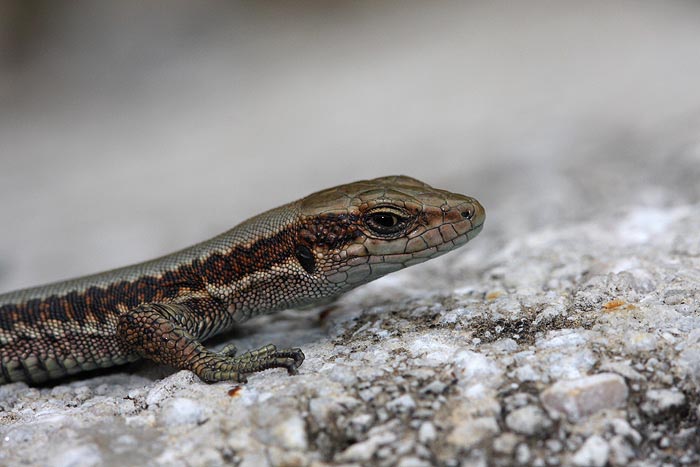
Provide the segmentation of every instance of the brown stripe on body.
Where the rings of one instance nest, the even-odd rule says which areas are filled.
[[[168,302],[177,298],[199,293],[206,290],[206,284],[227,285],[237,282],[252,273],[269,269],[272,265],[282,263],[292,254],[295,234],[292,229],[284,229],[274,236],[263,238],[245,245],[235,245],[225,253],[216,252],[190,262],[163,271],[158,275],[149,275],[130,281],[116,281],[106,286],[93,286],[81,291],[68,291],[46,297],[11,303],[0,304],[0,330],[11,331],[19,324],[34,326],[49,320],[82,324],[89,319],[102,324],[108,324],[112,321],[111,316],[120,314],[119,310],[130,309],[143,303]]]
[[[29,374],[48,373],[51,369],[42,367],[51,359],[49,366],[60,367],[65,360],[80,360],[77,365],[85,369],[123,363],[131,351],[117,338],[117,326],[120,315],[144,303],[165,303],[175,301],[188,304],[201,321],[196,324],[196,333],[208,337],[224,330],[230,322],[226,317],[226,305],[218,300],[212,300],[207,291],[207,285],[230,291],[229,287],[251,274],[269,269],[273,265],[285,262],[292,253],[296,229],[287,228],[270,237],[262,238],[257,241],[232,246],[227,253],[215,252],[185,264],[181,263],[156,275],[145,276],[131,281],[121,280],[102,286],[92,286],[79,291],[64,291],[60,294],[0,304],[0,366],[6,374],[8,361],[19,362],[20,367],[14,370]],[[25,368],[28,359],[36,363],[32,369]],[[169,266],[165,260],[162,268]],[[56,375],[61,370],[53,368]]]

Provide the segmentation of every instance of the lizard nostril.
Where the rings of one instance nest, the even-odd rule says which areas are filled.
[[[461,215],[463,218],[470,219],[472,218],[474,214],[474,210],[470,208],[471,209],[467,209],[461,212]]]

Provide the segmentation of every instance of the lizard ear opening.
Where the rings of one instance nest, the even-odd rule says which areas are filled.
[[[314,255],[308,247],[304,245],[297,245],[295,249],[295,255],[300,264],[305,270],[308,274],[313,274],[316,266],[316,263]]]

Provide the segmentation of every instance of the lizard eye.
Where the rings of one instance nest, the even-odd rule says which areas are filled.
[[[295,250],[295,255],[297,259],[301,265],[309,274],[313,274],[316,264],[314,255],[308,247],[304,245],[298,245]]]
[[[383,236],[395,234],[401,232],[407,225],[409,218],[406,216],[396,212],[381,208],[376,210],[371,211],[364,216],[364,224],[374,233]]]
[[[380,226],[383,228],[390,228],[395,226],[399,221],[398,217],[392,214],[380,213],[375,213],[368,218],[371,222]]]

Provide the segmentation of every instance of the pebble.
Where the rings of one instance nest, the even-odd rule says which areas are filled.
[[[411,411],[416,408],[416,404],[413,398],[408,394],[399,397],[388,402],[386,406],[388,410],[398,413],[406,413]]]
[[[686,376],[695,383],[696,387],[700,387],[700,344],[693,342],[692,344],[683,349],[674,364],[678,366],[682,374]]]
[[[309,401],[309,412],[316,422],[320,424],[326,424],[335,419],[338,415],[354,408],[361,404],[361,402],[355,398],[342,396],[344,397],[320,397],[314,398]]]
[[[433,441],[437,438],[437,431],[434,424],[428,421],[423,423],[422,423],[418,431],[418,438],[419,442],[423,444],[427,444]]]
[[[550,452],[554,453],[558,453],[561,452],[564,447],[562,442],[560,440],[556,439],[550,439],[545,442],[546,449],[547,448]]]
[[[404,457],[398,462],[397,467],[430,467],[432,464],[429,462],[412,456],[410,457]]]
[[[500,435],[494,439],[493,443],[493,447],[494,451],[500,454],[507,455],[512,455],[521,439],[515,434],[506,432]]]
[[[305,422],[301,415],[296,413],[289,411],[282,420],[268,428],[273,436],[274,444],[280,448],[287,451],[292,450],[297,450],[302,451],[308,449],[308,442]]]
[[[512,411],[506,418],[505,422],[508,427],[517,433],[529,436],[535,435],[542,436],[546,434],[552,427],[552,422],[547,416],[542,409],[536,406],[530,405]]]
[[[527,444],[521,442],[516,448],[515,453],[515,457],[516,463],[521,465],[525,465],[529,464],[532,456],[531,451]]]
[[[661,418],[669,415],[678,410],[682,409],[686,404],[686,398],[683,393],[675,390],[665,389],[650,389],[645,394],[645,400],[641,406],[641,410],[647,415],[653,418]]]
[[[194,425],[203,423],[207,419],[205,407],[198,401],[187,398],[173,398],[164,402],[163,406],[158,417],[161,423],[166,426],[189,425]]]
[[[452,431],[447,438],[447,442],[463,449],[470,449],[486,439],[491,438],[500,432],[498,424],[494,417],[480,417],[471,419],[464,419],[456,422]]]
[[[397,432],[398,428],[396,423],[390,422],[384,425],[376,426],[371,429],[366,440],[353,444],[335,456],[335,460],[339,462],[358,462],[365,463],[378,453],[381,447],[395,443],[398,439]]]
[[[609,444],[600,435],[594,435],[589,437],[581,447],[572,457],[572,464],[578,467],[604,467],[608,461],[610,450]]]
[[[639,445],[643,439],[640,433],[631,426],[627,420],[619,418],[614,419],[610,420],[606,423],[613,432],[618,435],[631,442],[635,445]]]
[[[630,444],[630,442],[620,435],[616,435],[611,438],[609,442],[610,453],[609,456],[609,462],[615,466],[624,466],[628,465],[629,461],[634,457],[635,453],[633,448]]]
[[[98,447],[93,444],[87,444],[85,445],[75,446],[64,451],[51,461],[55,467],[90,467],[104,464],[104,460]]]
[[[560,381],[554,384],[542,392],[540,396],[543,405],[551,417],[558,418],[565,416],[572,421],[580,420],[603,409],[613,409],[621,406],[626,402],[628,395],[628,389],[623,378],[617,374],[607,373],[603,373],[574,380]]]
[[[448,386],[444,383],[438,380],[435,380],[420,390],[422,394],[433,394],[438,395],[443,394],[446,390]]]
[[[371,427],[374,418],[371,414],[363,413],[351,418],[348,422],[348,427],[352,432],[357,434],[364,433]],[[332,420],[328,420],[324,423],[332,423]]]
[[[514,374],[517,379],[521,382],[537,381],[541,378],[539,374],[531,365],[527,364],[517,368]]]
[[[616,373],[622,376],[626,379],[630,381],[640,382],[641,381],[646,381],[646,377],[631,367],[629,364],[621,362],[609,362],[601,365],[600,370],[605,372],[609,372]]]

